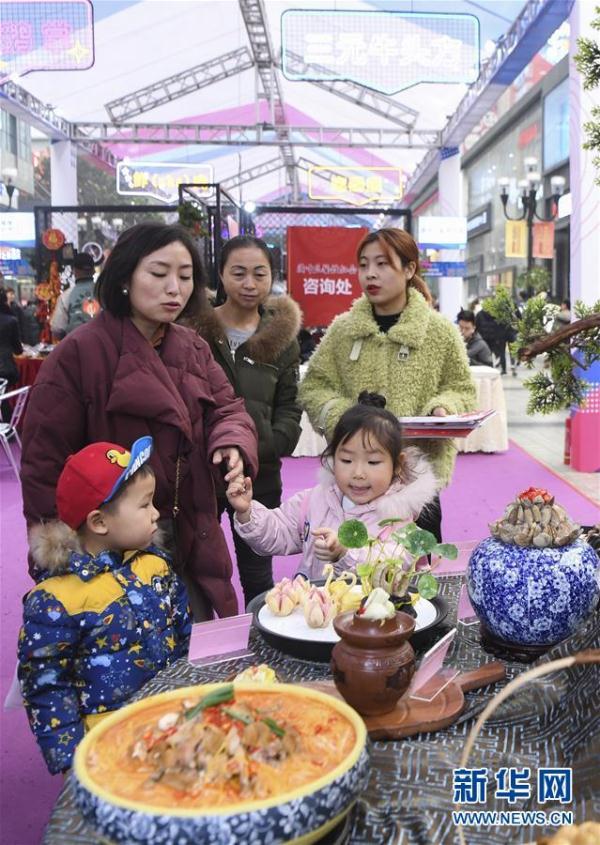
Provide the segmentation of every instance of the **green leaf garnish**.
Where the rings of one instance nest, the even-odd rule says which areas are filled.
[[[429,554],[437,544],[437,539],[432,533],[423,529],[417,528],[408,535],[404,544],[408,551],[412,554],[418,556]]]
[[[384,527],[396,524],[403,521],[402,520],[401,518],[387,518],[378,522],[377,525],[380,527]]]
[[[209,707],[216,706],[222,703],[233,700],[234,696],[234,688],[232,683],[222,686],[212,691],[205,696],[195,705],[183,713],[186,720],[192,719],[205,709]]]
[[[262,718],[263,723],[267,725],[272,732],[277,736],[281,738],[285,735],[285,730],[269,717]]]
[[[458,548],[454,544],[442,543],[436,545],[433,550],[434,553],[440,555],[440,556],[450,560],[455,560],[458,556]]]
[[[417,587],[419,593],[422,598],[427,599],[434,598],[438,592],[438,583],[435,577],[429,573],[425,573],[418,578]]]
[[[367,527],[362,521],[355,519],[345,521],[341,524],[338,530],[338,538],[340,543],[347,548],[362,548],[367,544],[369,539]]]
[[[251,724],[253,720],[252,717],[247,714],[228,708],[223,708],[223,712],[232,718],[245,724]]]

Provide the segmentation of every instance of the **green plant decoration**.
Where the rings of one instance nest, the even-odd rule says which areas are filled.
[[[517,284],[518,288],[527,291],[528,295],[534,295],[545,291],[549,293],[551,285],[551,274],[547,268],[540,266],[533,266],[533,267],[520,273],[517,278]]]
[[[585,403],[585,391],[589,385],[577,375],[577,368],[588,369],[595,361],[600,360],[600,300],[588,307],[578,300],[573,310],[577,319],[566,327],[553,332],[552,327],[557,307],[547,302],[545,296],[540,294],[527,300],[520,318],[515,323],[517,338],[511,346],[511,351],[532,370],[536,356],[546,354],[546,367],[524,382],[530,393],[527,410],[528,414],[541,413],[546,414],[575,405],[580,406]]]
[[[190,202],[183,202],[178,207],[178,215],[180,225],[189,230],[194,237],[205,237],[209,234],[207,218],[205,213],[200,206]]]
[[[600,85],[600,45],[597,41],[587,38],[577,38],[578,54],[573,58],[579,71],[584,77],[584,89],[591,90]],[[584,124],[584,128],[587,134],[587,141],[583,144],[584,148],[597,152],[600,152],[600,106],[594,106],[591,110],[592,120]],[[591,27],[600,31],[600,6],[596,6],[595,10],[598,17],[592,21]],[[596,168],[600,170],[600,155],[595,155],[593,161]],[[595,181],[600,185],[600,174]]]
[[[498,322],[508,327],[512,327],[517,319],[517,312],[515,304],[509,291],[505,286],[498,286],[495,290],[494,295],[485,299],[482,304],[482,309],[488,313]]]
[[[456,559],[458,552],[457,547],[451,544],[438,543],[434,535],[411,522],[393,531],[394,526],[402,522],[398,517],[380,521],[377,526],[390,532],[383,531],[383,537],[373,538],[369,536],[367,527],[362,521],[355,519],[346,521],[339,526],[338,535],[339,542],[348,548],[368,548],[367,560],[357,566],[357,574],[361,581],[363,592],[367,595],[378,586],[385,589],[387,593],[397,598],[404,598],[414,577],[418,575],[416,584],[419,595],[426,599],[434,598],[438,591],[438,581],[431,572],[431,564],[421,564],[417,571],[417,563],[427,555],[436,555],[450,559]],[[395,543],[390,552],[390,540]]]

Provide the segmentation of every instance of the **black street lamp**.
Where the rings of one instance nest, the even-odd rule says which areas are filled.
[[[506,219],[513,221],[526,220],[528,233],[527,242],[527,271],[531,270],[533,266],[533,227],[535,219],[544,222],[550,222],[556,218],[558,201],[563,192],[566,180],[561,176],[552,176],[551,181],[552,198],[553,203],[549,217],[545,217],[537,213],[537,195],[538,187],[541,181],[541,174],[536,169],[538,162],[535,157],[528,157],[523,161],[527,169],[526,177],[518,182],[518,186],[521,190],[521,201],[523,209],[520,216],[510,216],[506,209],[509,197],[508,190],[511,180],[507,177],[502,177],[497,180],[501,190],[500,197]]]
[[[7,167],[2,170],[1,177],[2,184],[4,185],[8,198],[8,210],[11,210],[12,206],[12,200],[14,192],[16,188],[14,181],[17,177],[17,170],[12,167]]]

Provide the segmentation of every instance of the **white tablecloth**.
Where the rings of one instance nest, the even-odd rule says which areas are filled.
[[[495,452],[508,450],[506,407],[502,381],[499,371],[491,367],[481,366],[474,366],[470,368],[476,384],[478,400],[477,410],[493,409],[498,413],[467,437],[454,440],[459,452]],[[292,457],[320,455],[326,445],[325,438],[314,431],[307,415],[304,411],[301,420],[301,436]],[[303,377],[307,365],[302,365],[300,370]]]
[[[501,375],[499,371],[494,368],[485,366],[472,366],[470,369],[475,381],[477,392],[477,410],[495,409],[496,414],[466,438],[457,438],[455,442],[459,452],[496,452],[508,450],[508,443],[506,405]]]
[[[292,455],[293,457],[310,456],[320,455],[327,445],[325,438],[321,435],[314,431],[307,414],[303,411],[300,424],[301,426],[301,434],[297,445]]]
[[[324,437],[316,432],[313,428],[306,412],[303,412],[300,420],[301,430],[301,434],[297,445],[292,455],[293,457],[312,456],[320,455],[327,445]],[[308,361],[299,366],[300,382],[303,379],[308,368]]]

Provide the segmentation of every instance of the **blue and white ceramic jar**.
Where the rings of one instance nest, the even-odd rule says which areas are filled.
[[[550,646],[572,635],[581,623],[597,606],[600,595],[599,558],[592,547],[581,539],[561,547],[538,548],[534,546],[524,547],[491,537],[478,545],[471,555],[467,570],[467,588],[472,605],[481,622],[492,635],[510,644]]]

